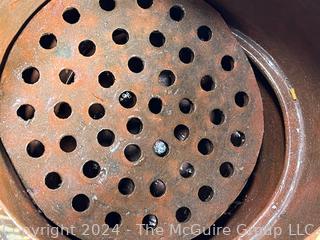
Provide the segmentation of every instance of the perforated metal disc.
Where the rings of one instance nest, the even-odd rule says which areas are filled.
[[[218,13],[203,1],[195,0],[175,0],[139,1],[129,0],[109,1],[56,0],[49,3],[34,17],[21,34],[10,52],[1,80],[1,100],[0,105],[1,139],[14,166],[29,194],[48,219],[82,239],[180,239],[172,229],[188,227],[198,224],[202,231],[214,223],[226,210],[241,191],[255,165],[261,144],[263,132],[263,118],[261,97],[253,72],[245,55]],[[160,234],[148,235],[155,228],[164,230]],[[117,225],[117,231],[110,230]]]

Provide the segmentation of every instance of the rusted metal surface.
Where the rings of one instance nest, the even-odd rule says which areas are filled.
[[[281,103],[287,134],[289,130],[297,135],[290,140],[286,139],[286,156],[285,161],[294,160],[290,163],[296,163],[296,167],[286,168],[282,175],[284,179],[289,177],[292,181],[283,189],[284,184],[279,184],[278,188],[274,190],[275,196],[281,191],[287,197],[280,200],[282,208],[274,210],[266,208],[258,214],[256,218],[245,220],[247,226],[263,226],[266,222],[271,224],[273,229],[277,227],[284,230],[279,239],[304,239],[312,230],[316,230],[320,224],[319,218],[320,210],[320,194],[314,186],[319,182],[319,120],[320,115],[318,98],[320,91],[318,80],[320,75],[318,58],[320,49],[316,43],[319,41],[320,33],[319,28],[309,28],[320,22],[318,13],[320,5],[313,1],[295,1],[293,5],[291,1],[247,1],[225,0],[223,1],[210,1],[222,14],[229,24],[249,36],[263,46],[269,53],[266,58],[265,52],[255,51],[255,58],[257,63],[266,74],[267,78],[270,78],[270,71],[273,67],[274,58],[284,73],[284,80],[276,79],[275,84],[271,84]],[[240,210],[238,214],[234,215],[230,224],[235,227],[247,213]],[[297,95],[296,101],[289,92],[293,87]],[[248,41],[244,41],[248,52],[252,51],[252,46],[250,42],[251,47],[247,45]],[[252,207],[248,201],[245,209],[257,209]],[[291,121],[287,118],[294,116],[299,121]],[[268,206],[272,205],[274,199],[268,199]],[[273,236],[263,236],[264,239],[272,239]],[[285,86],[279,87],[280,82],[286,82]],[[274,143],[270,143],[267,147],[273,147]],[[271,65],[260,64],[266,61]],[[301,133],[301,125],[305,129]],[[297,100],[299,104],[299,108],[297,108]],[[300,233],[296,233],[299,227]],[[272,70],[273,73],[280,72]],[[253,192],[259,189],[255,188]],[[293,231],[289,232],[291,227]]]
[[[1,197],[0,204],[3,209],[18,227],[19,226],[24,233],[31,238],[35,237],[30,228],[34,228],[49,227],[47,220],[43,218],[43,217],[30,199],[29,195],[26,193],[24,188],[21,184],[20,180],[16,175],[16,173],[12,166],[10,159],[8,159],[3,147],[1,144],[0,179],[0,195]],[[43,2],[33,1],[19,1],[3,0],[0,4],[0,10],[2,14],[1,23],[2,30],[0,34],[1,35],[0,46],[0,51],[2,63],[1,64],[1,70],[11,47],[23,26],[32,16],[32,14],[37,12],[37,9],[42,7]],[[37,236],[37,239],[47,239],[47,236]],[[57,239],[64,239],[64,237],[59,238]]]
[[[1,121],[1,138],[8,154],[27,191],[44,214],[57,225],[74,229],[74,234],[84,239],[102,239],[106,236],[83,236],[87,223],[90,227],[97,224],[103,227],[111,212],[117,212],[121,217],[119,234],[103,229],[113,237],[134,239],[148,237],[139,235],[139,225],[148,214],[156,215],[157,226],[163,228],[165,238],[177,239],[177,236],[169,236],[169,224],[178,224],[176,213],[179,208],[187,207],[191,212],[183,226],[199,224],[206,229],[221,216],[240,192],[253,169],[260,149],[263,131],[262,103],[258,87],[251,68],[242,50],[218,14],[205,3],[197,1],[180,1],[178,5],[185,14],[179,13],[179,8],[170,9],[177,4],[173,1],[157,1],[148,9],[141,8],[136,1],[120,1],[112,11],[102,10],[97,1],[55,1],[48,4],[32,19],[13,46],[2,74],[0,115]],[[62,15],[70,7],[76,8],[80,14],[79,22],[73,24],[67,23]],[[140,133],[132,134],[127,130],[128,121],[134,117],[140,119],[143,125]],[[221,176],[220,168],[224,162],[232,162],[234,169],[229,179]],[[98,75],[109,70],[114,76],[111,84],[100,84]],[[165,43],[160,47],[162,40],[149,44],[150,34],[155,31],[164,33]],[[150,105],[150,98],[161,98],[162,110],[157,112],[157,101]],[[114,135],[107,134],[105,139],[97,138],[102,129],[111,130]],[[127,40],[125,31],[113,38],[113,30],[124,28],[129,35]],[[187,111],[186,104],[181,104],[181,99],[189,99],[194,105]],[[211,74],[215,83],[215,89],[211,89],[208,78],[200,79]],[[29,74],[23,71],[34,66],[40,73]],[[138,61],[128,66],[132,57],[138,57],[143,60],[144,66]],[[95,160],[99,165],[86,169],[86,162]],[[187,167],[182,163],[190,163],[195,169],[180,174]],[[150,188],[162,186],[162,190],[165,183],[165,194]],[[199,189],[207,189],[207,196],[198,196]],[[212,31],[212,36],[203,28],[198,31],[200,26],[208,26]],[[237,107],[235,96],[240,92],[241,97]],[[164,69],[174,72],[175,78],[167,72],[162,75]],[[71,108],[60,103],[65,101]],[[62,74],[61,69],[70,69]],[[138,145],[142,154],[137,153]],[[48,44],[46,38],[53,40]],[[59,175],[50,175],[53,171]],[[209,189],[214,191],[213,197]]]
[[[278,239],[288,239],[288,223],[295,227],[299,223],[302,231],[300,236],[291,236],[295,239],[304,239],[306,235],[302,229],[308,224],[313,224],[315,230],[319,224],[319,194],[317,190],[319,162],[319,120],[318,102],[319,88],[319,71],[317,58],[320,49],[317,43],[319,39],[319,28],[309,28],[319,21],[319,4],[315,1],[283,1],[279,2],[275,0],[267,1],[262,0],[252,1],[223,0],[214,2],[219,4],[218,8],[230,25],[235,26],[265,47],[277,61],[285,72],[288,79],[277,78],[275,84],[270,84],[272,89],[278,92],[277,96],[268,96],[269,89],[261,89],[264,102],[265,116],[265,132],[263,144],[253,182],[240,208],[228,220],[226,226],[234,230],[239,224],[245,224],[249,229],[251,226],[262,227],[272,219],[272,227],[280,227],[284,230],[283,235]],[[288,120],[283,118],[282,113],[293,116],[292,107],[287,107],[286,102],[292,104],[292,100],[300,104],[302,112],[297,115],[304,124],[306,137],[303,143],[307,146],[304,157],[297,159],[293,151],[292,158],[303,162],[299,178],[294,179],[295,190],[290,192],[289,201],[281,198],[278,202],[285,202],[285,207],[272,209],[272,205],[274,197],[273,193],[286,192],[288,188],[279,182],[284,180],[283,176],[294,176],[287,163],[289,155],[284,155],[288,150],[284,138],[284,131],[289,131],[281,125]],[[6,210],[21,227],[28,227],[45,226],[45,222],[41,214],[37,214],[28,198],[23,193],[23,189],[10,165],[10,161],[3,156],[4,161],[0,161],[1,176],[0,181],[2,187],[0,191],[1,203],[6,205]],[[40,3],[36,1],[9,1],[3,0],[0,4],[11,11],[2,11],[2,28],[0,41],[2,50],[1,54],[23,22]],[[274,64],[273,59],[265,58],[261,59],[257,56],[263,56],[260,51],[256,51],[257,46],[251,42],[253,49],[243,46],[248,49],[249,56],[257,54],[255,64],[259,66],[266,76],[267,80],[275,79],[267,65]],[[259,238],[268,239],[273,236],[247,236],[241,237],[255,239]],[[288,90],[294,88],[297,96],[297,100],[293,99]],[[282,101],[282,109],[272,102],[277,98]],[[290,82],[284,88],[277,87],[283,81]],[[226,239],[239,238],[238,234],[226,237]],[[36,235],[37,238],[47,239],[46,236]],[[276,212],[275,218],[269,218]],[[221,239],[221,234],[214,239]],[[11,17],[13,21],[7,21]],[[287,170],[283,171],[285,165]]]
[[[267,193],[271,188],[274,193],[268,197],[264,196],[263,204],[259,203],[257,207],[253,210],[253,214],[247,214],[243,212],[247,206],[239,213],[247,216],[246,232],[241,235],[242,239],[263,238],[274,238],[274,235],[265,234],[265,232],[255,230],[263,228],[266,231],[270,230],[272,234],[276,228],[275,224],[287,208],[289,204],[296,200],[294,197],[303,171],[305,166],[303,160],[305,156],[305,129],[300,102],[293,98],[290,91],[292,87],[286,76],[277,63],[266,51],[246,36],[238,31],[233,31],[236,37],[250,58],[261,72],[267,79],[274,92],[278,101],[278,106],[282,112],[278,117],[282,118],[284,131],[279,125],[275,130],[272,126],[265,125],[265,131],[274,137],[284,136],[283,142],[285,146],[284,152],[282,152],[282,146],[277,146],[276,151],[270,149],[274,143],[264,139],[264,143],[260,156],[262,161],[268,160],[271,155],[278,156],[283,154],[284,164],[281,177],[279,179],[277,187],[274,189],[268,184],[267,175],[262,174],[257,179],[265,178],[266,185],[258,181],[260,193],[264,189]],[[289,222],[287,226],[281,229],[281,233],[279,237],[290,236],[290,228],[296,228]],[[231,219],[231,226],[235,227],[239,225],[238,218]],[[269,163],[269,167],[274,168],[270,173],[276,176],[277,172],[274,165]],[[272,122],[277,119],[269,117]],[[273,131],[266,129],[271,127]],[[273,141],[281,141],[280,138]],[[251,192],[255,194],[256,189]],[[277,134],[274,130],[280,131]],[[274,138],[269,136],[270,140]],[[256,211],[260,211],[258,215]]]

